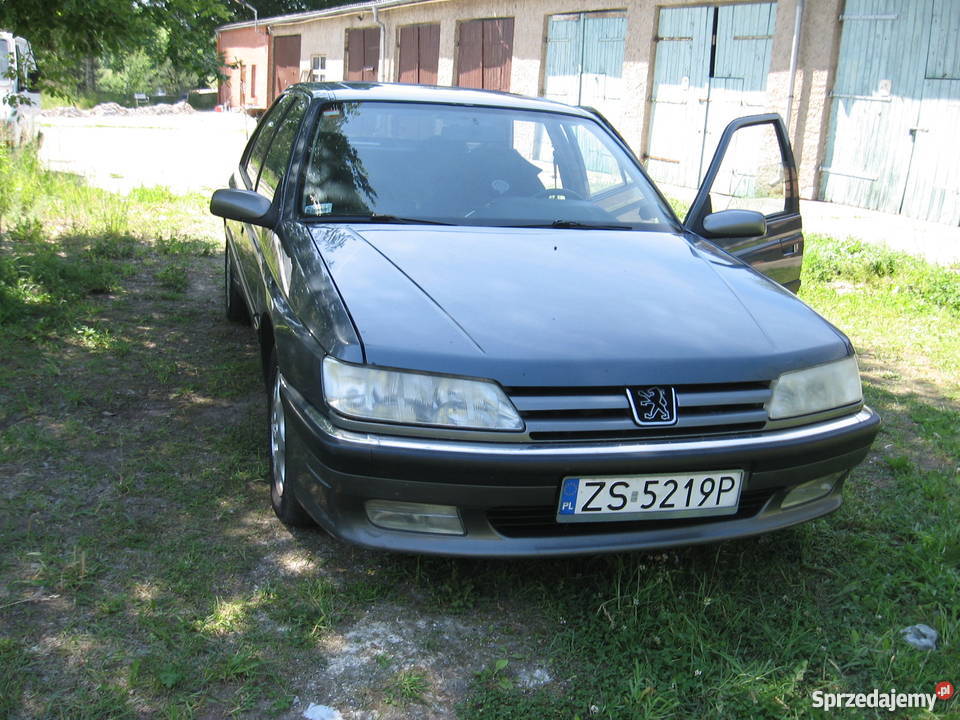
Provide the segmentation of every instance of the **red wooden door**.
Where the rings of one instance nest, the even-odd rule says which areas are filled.
[[[398,81],[405,83],[436,84],[438,73],[440,28],[439,24],[404,25],[400,30],[400,49]]]
[[[485,89],[510,91],[510,79],[512,52],[514,22],[512,18],[485,20],[483,28],[483,86]]]
[[[274,75],[272,93],[274,98],[280,94],[290,85],[299,82],[301,38],[300,34],[299,35],[279,36],[274,37],[273,53]]]
[[[378,80],[379,51],[380,36],[379,28],[361,28],[347,30],[347,62],[346,81],[374,82]]]
[[[506,91],[510,90],[510,80],[514,23],[513,18],[498,18],[462,22],[459,27],[458,76],[458,86]]]

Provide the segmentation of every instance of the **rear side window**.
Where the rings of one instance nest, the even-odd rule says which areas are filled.
[[[245,163],[244,168],[250,187],[255,188],[258,178],[274,132],[286,109],[293,100],[292,96],[283,96],[261,121],[250,152]]]
[[[18,81],[20,85],[20,90],[28,92],[36,92],[37,88],[34,85],[34,74],[37,70],[36,62],[29,44],[24,38],[16,38],[14,42],[16,51],[17,71]]]
[[[0,38],[0,79],[5,79],[9,70],[10,48],[8,41],[4,38]]]
[[[288,166],[292,149],[307,108],[307,99],[298,96],[282,120],[273,138],[264,161],[256,189],[258,193],[272,199],[282,180]]]

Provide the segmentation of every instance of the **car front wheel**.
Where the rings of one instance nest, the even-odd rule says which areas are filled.
[[[271,494],[271,504],[277,516],[284,524],[294,527],[309,527],[315,524],[296,497],[288,481],[287,472],[287,429],[282,398],[281,379],[274,350],[271,354],[269,369],[268,400],[269,435],[268,434],[269,450]]]

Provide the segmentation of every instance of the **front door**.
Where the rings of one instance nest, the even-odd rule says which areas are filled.
[[[274,63],[273,98],[279,96],[288,86],[299,82],[300,70],[301,35],[288,35],[286,36],[275,36],[273,50]]]
[[[793,291],[799,289],[803,244],[796,165],[783,122],[778,114],[767,114],[739,118],[729,123],[721,136],[715,153],[684,223],[688,230],[704,236],[704,219],[707,215],[729,209],[759,211],[766,219],[766,233],[762,236],[743,238],[712,238],[712,242]]]

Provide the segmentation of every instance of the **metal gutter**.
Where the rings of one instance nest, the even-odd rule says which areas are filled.
[[[271,27],[281,25],[299,24],[314,20],[366,11],[376,11],[398,7],[434,2],[438,0],[378,0],[380,1],[356,3],[320,10],[310,11],[260,19],[258,23]],[[251,21],[242,21],[223,25],[216,28],[215,33],[227,30],[255,27],[255,23]],[[444,3],[449,0],[439,0]]]
[[[259,30],[259,25],[258,10],[253,6],[244,0],[236,0],[239,4],[252,11],[254,19],[253,20],[254,28]]]
[[[789,76],[789,83],[787,103],[785,119],[785,126],[789,134],[790,123],[795,95],[795,87],[802,27],[802,19],[805,0],[796,0],[796,6],[795,23],[792,43]]]

